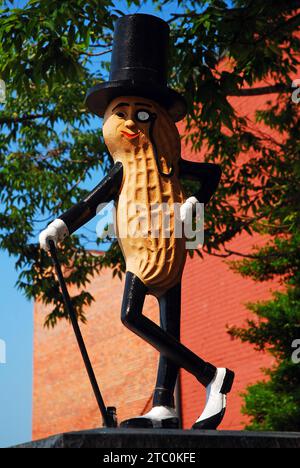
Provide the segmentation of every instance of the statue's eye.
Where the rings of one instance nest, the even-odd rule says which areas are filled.
[[[147,110],[141,109],[136,112],[136,119],[141,122],[148,122],[150,120],[151,116],[149,112]]]
[[[117,116],[121,118],[124,118],[125,117],[125,113],[120,111],[116,113]]]

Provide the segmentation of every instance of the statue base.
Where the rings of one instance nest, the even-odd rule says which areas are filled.
[[[150,449],[150,448],[171,450],[182,449],[227,448],[300,448],[300,432],[263,432],[241,431],[206,431],[167,429],[158,430],[140,429],[112,429],[103,428],[99,429],[65,433],[34,441],[16,446],[16,448],[106,448],[120,449],[137,448]]]

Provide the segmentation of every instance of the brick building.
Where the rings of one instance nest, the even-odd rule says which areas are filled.
[[[244,427],[246,419],[241,413],[241,391],[262,377],[261,368],[272,366],[272,359],[269,355],[257,352],[249,345],[236,340],[232,341],[227,332],[227,325],[242,325],[251,314],[245,307],[245,302],[270,298],[271,290],[279,287],[274,282],[257,283],[232,272],[222,258],[205,255],[203,260],[196,256],[187,261],[183,278],[182,317],[182,342],[202,357],[219,366],[228,366],[236,371],[236,379],[233,389],[229,396],[229,407],[220,429],[239,429]],[[119,420],[143,414],[149,410],[155,382],[158,354],[153,348],[127,330],[120,322],[120,314],[123,286],[122,282],[117,278],[112,279],[111,271],[107,270],[93,280],[88,288],[96,300],[88,310],[88,324],[81,327],[106,404],[117,406]],[[47,310],[41,304],[35,303],[33,440],[59,432],[99,427],[100,417],[70,325],[62,321],[54,330],[43,329],[43,323]],[[180,403],[184,428],[189,428],[199,414],[204,403],[205,391],[195,379],[184,371],[180,371]],[[241,115],[246,115],[251,126],[255,109],[263,108],[266,96],[234,98],[234,106]],[[235,238],[229,247],[238,252],[249,252],[252,245],[264,244],[265,238],[244,234]],[[147,297],[144,311],[153,319],[158,319],[158,308],[155,298]],[[202,159],[190,155],[186,148],[182,156],[187,159]],[[275,96],[267,96],[270,101]],[[260,126],[260,131],[268,131]]]

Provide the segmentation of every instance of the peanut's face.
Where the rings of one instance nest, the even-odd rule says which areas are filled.
[[[115,99],[110,103],[104,115],[103,132],[104,139],[109,151],[112,156],[119,151],[127,151],[131,152],[135,147],[140,147],[149,144],[149,130],[153,114],[157,114],[156,105],[153,101],[141,97],[123,96]]]

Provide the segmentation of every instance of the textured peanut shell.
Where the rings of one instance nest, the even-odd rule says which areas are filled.
[[[126,262],[126,270],[136,274],[148,288],[150,293],[158,297],[180,281],[186,258],[185,237],[175,238],[175,220],[174,203],[183,204],[185,197],[177,175],[177,165],[178,155],[170,155],[167,162],[167,151],[161,159],[161,166],[164,171],[168,169],[168,164],[174,163],[175,174],[169,178],[160,175],[157,166],[152,146],[146,134],[142,145],[128,146],[128,142],[124,142],[124,149],[120,148],[112,154],[114,160],[122,162],[124,170],[122,186],[116,205],[116,229],[118,240]],[[176,127],[170,123],[169,118],[163,109],[156,109],[160,112],[159,131],[156,135],[158,149],[170,146],[170,151],[178,152],[178,136]],[[150,216],[153,205],[160,207],[162,203],[168,203],[169,220],[167,225],[169,233],[167,238],[161,218],[158,224],[157,237],[151,236],[151,221]],[[142,223],[143,227],[148,226],[148,230],[141,235],[137,234],[137,229],[140,225],[141,211],[147,222]],[[108,147],[113,134],[107,127],[104,134],[108,135],[106,143]],[[168,139],[177,139],[174,147],[168,143]],[[108,119],[106,126],[111,125]]]

